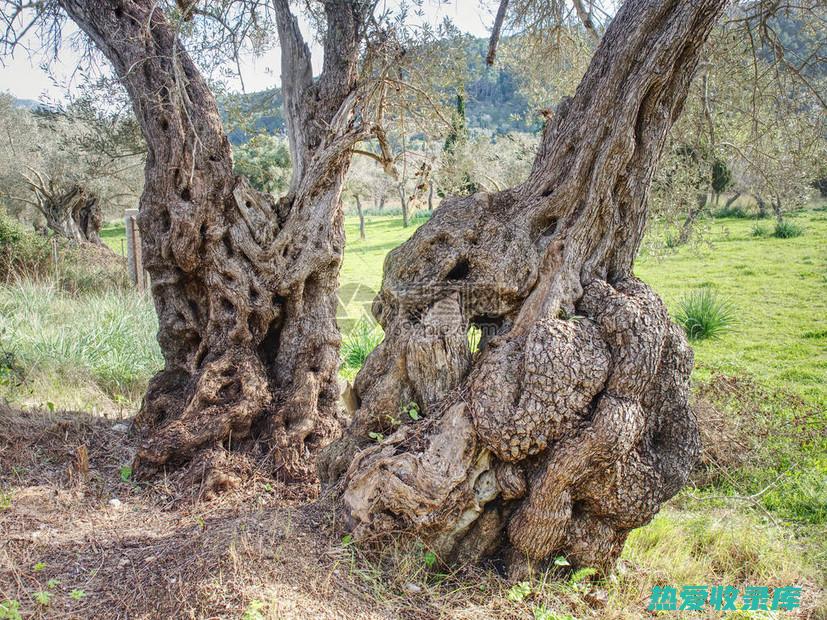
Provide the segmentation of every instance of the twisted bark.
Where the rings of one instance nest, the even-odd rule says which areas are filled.
[[[26,179],[36,198],[36,206],[45,219],[47,228],[56,234],[77,243],[89,243],[104,246],[99,234],[102,221],[101,207],[97,197],[78,185],[61,186],[51,180],[45,181],[41,175],[35,172],[36,180]]]
[[[446,561],[500,557],[513,568],[565,553],[574,564],[609,568],[618,556],[629,531],[648,522],[661,504],[680,489],[699,453],[698,433],[688,399],[692,352],[655,293],[632,275],[632,265],[645,227],[649,186],[669,129],[680,112],[703,45],[726,0],[627,0],[613,21],[574,97],[566,102],[546,128],[532,172],[525,183],[503,192],[448,199],[407,243],[388,254],[383,284],[372,310],[385,330],[385,340],[371,355],[353,385],[359,407],[345,437],[325,451],[319,465],[323,481],[339,484],[345,515],[357,539],[369,539],[402,530],[419,536]],[[395,427],[401,405],[415,401],[423,415]],[[479,351],[472,354],[466,334],[472,325],[483,331]],[[384,433],[388,439],[372,445],[368,433]]]
[[[283,56],[283,83],[294,173],[289,193],[278,201],[232,173],[232,154],[212,93],[160,7],[153,0],[59,0],[62,7],[110,61],[129,94],[147,143],[146,184],[140,204],[141,245],[159,319],[158,339],[164,355],[164,369],[151,380],[137,422],[146,435],[135,460],[141,473],[186,462],[220,444],[272,455],[271,465],[284,477],[294,479],[310,475],[310,457],[337,431],[339,334],[335,322],[336,284],[344,243],[340,195],[353,144],[365,134],[354,120],[356,66],[364,6],[346,1],[325,3],[328,20],[325,49],[336,49],[318,82],[312,80],[309,51],[285,0],[275,1]]]

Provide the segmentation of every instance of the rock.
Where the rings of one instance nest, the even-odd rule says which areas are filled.
[[[117,509],[121,508],[122,504],[122,503],[118,498],[113,498],[109,500],[108,504],[113,508]]]
[[[608,594],[606,590],[602,589],[594,589],[585,594],[584,599],[592,608],[602,608],[606,606],[608,602]]]
[[[408,594],[420,594],[422,591],[422,587],[414,583],[409,582],[403,586],[403,590]]]
[[[112,426],[112,428],[113,432],[122,433],[124,434],[128,432],[130,428],[128,424],[124,423],[118,423]]]

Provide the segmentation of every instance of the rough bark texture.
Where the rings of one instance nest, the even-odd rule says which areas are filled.
[[[31,184],[36,196],[38,209],[45,218],[48,229],[60,236],[78,243],[92,243],[98,245],[103,245],[99,233],[102,221],[101,209],[97,197],[78,185],[71,185],[67,188],[58,186],[51,182],[44,182],[40,184]]]
[[[339,481],[346,518],[359,540],[405,530],[422,538],[445,560],[472,561],[497,555],[514,568],[563,553],[575,564],[608,568],[619,555],[629,530],[649,522],[662,503],[682,487],[699,451],[698,431],[688,400],[692,353],[655,293],[632,275],[632,265],[645,226],[650,182],[668,131],[680,112],[704,42],[726,0],[627,0],[609,28],[575,96],[562,106],[545,131],[532,172],[525,183],[507,191],[446,200],[408,242],[388,255],[382,288],[372,309],[385,331],[385,340],[369,357],[353,386],[359,407],[345,437],[325,450],[319,469],[324,482]],[[421,419],[394,426],[402,405],[414,401],[422,412]],[[467,333],[472,325],[483,331],[478,352],[471,353]],[[370,432],[383,432],[388,438],[375,445],[367,437]]]
[[[111,62],[127,89],[147,143],[146,182],[139,213],[143,254],[159,319],[159,340],[165,359],[164,369],[151,380],[137,423],[146,435],[135,462],[141,472],[186,462],[220,444],[262,451],[283,477],[296,478],[309,474],[309,458],[337,429],[338,389],[337,380],[339,334],[335,322],[336,284],[344,243],[340,194],[353,143],[363,135],[352,114],[363,6],[344,1],[325,3],[327,22],[325,71],[317,82],[312,81],[310,55],[286,0],[275,1],[283,57],[283,84],[294,174],[288,195],[277,201],[233,174],[231,150],[211,91],[176,36],[162,9],[152,0],[61,0],[61,5]]]

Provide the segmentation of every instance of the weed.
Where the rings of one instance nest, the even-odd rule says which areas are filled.
[[[11,599],[7,599],[7,600],[0,602],[0,620],[22,620],[22,617],[19,611],[20,607],[19,601]]]
[[[79,601],[85,598],[86,594],[84,590],[80,589],[72,589],[69,594],[70,598],[75,601]]]
[[[262,601],[257,599],[252,599],[241,616],[242,620],[264,620],[265,617],[262,612],[265,608],[266,604]]]
[[[122,482],[128,482],[131,480],[133,473],[132,467],[128,465],[125,465],[119,468],[119,476]]]
[[[526,581],[521,581],[511,587],[507,594],[507,599],[512,602],[520,602],[526,599],[532,592],[532,587],[530,582]]]
[[[343,339],[340,352],[341,359],[344,366],[353,369],[358,369],[362,367],[369,354],[376,348],[382,339],[381,329],[361,318],[352,329]]]
[[[804,228],[793,222],[787,220],[783,220],[776,223],[773,233],[773,236],[780,239],[785,239],[798,237],[804,235]]]
[[[37,562],[33,567],[33,571],[35,572],[39,572],[45,569],[47,565],[46,564],[45,562]]]
[[[726,218],[747,219],[753,216],[743,207],[739,205],[731,205],[728,207],[725,206],[718,209],[713,213],[716,218]]]
[[[735,316],[733,308],[729,302],[718,298],[717,294],[712,288],[704,287],[690,293],[683,298],[679,304],[676,320],[683,328],[689,340],[701,340],[720,337],[727,330],[731,328],[735,321]]]
[[[752,237],[757,238],[765,238],[770,235],[770,231],[765,225],[761,224],[755,224],[751,229],[750,233]]]
[[[45,591],[34,592],[33,597],[35,601],[38,605],[46,607],[49,606],[52,597],[52,593]]]
[[[415,402],[409,402],[401,407],[401,411],[403,415],[407,415],[411,420],[416,421],[421,418],[421,413],[418,404]]]

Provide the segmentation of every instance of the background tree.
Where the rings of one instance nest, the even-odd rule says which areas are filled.
[[[134,206],[142,185],[140,171],[143,161],[143,148],[130,125],[114,115],[91,115],[85,100],[78,100],[61,109],[37,108],[33,110],[19,109],[10,97],[2,96],[0,122],[3,139],[0,143],[0,164],[2,168],[2,196],[11,212],[20,220],[48,228],[52,233],[76,242],[101,243],[98,232],[104,218],[122,214],[123,207]]]
[[[236,174],[246,177],[257,190],[278,196],[286,190],[290,179],[290,163],[289,148],[286,141],[279,137],[266,134],[257,134],[246,142],[233,148],[234,168]]]

